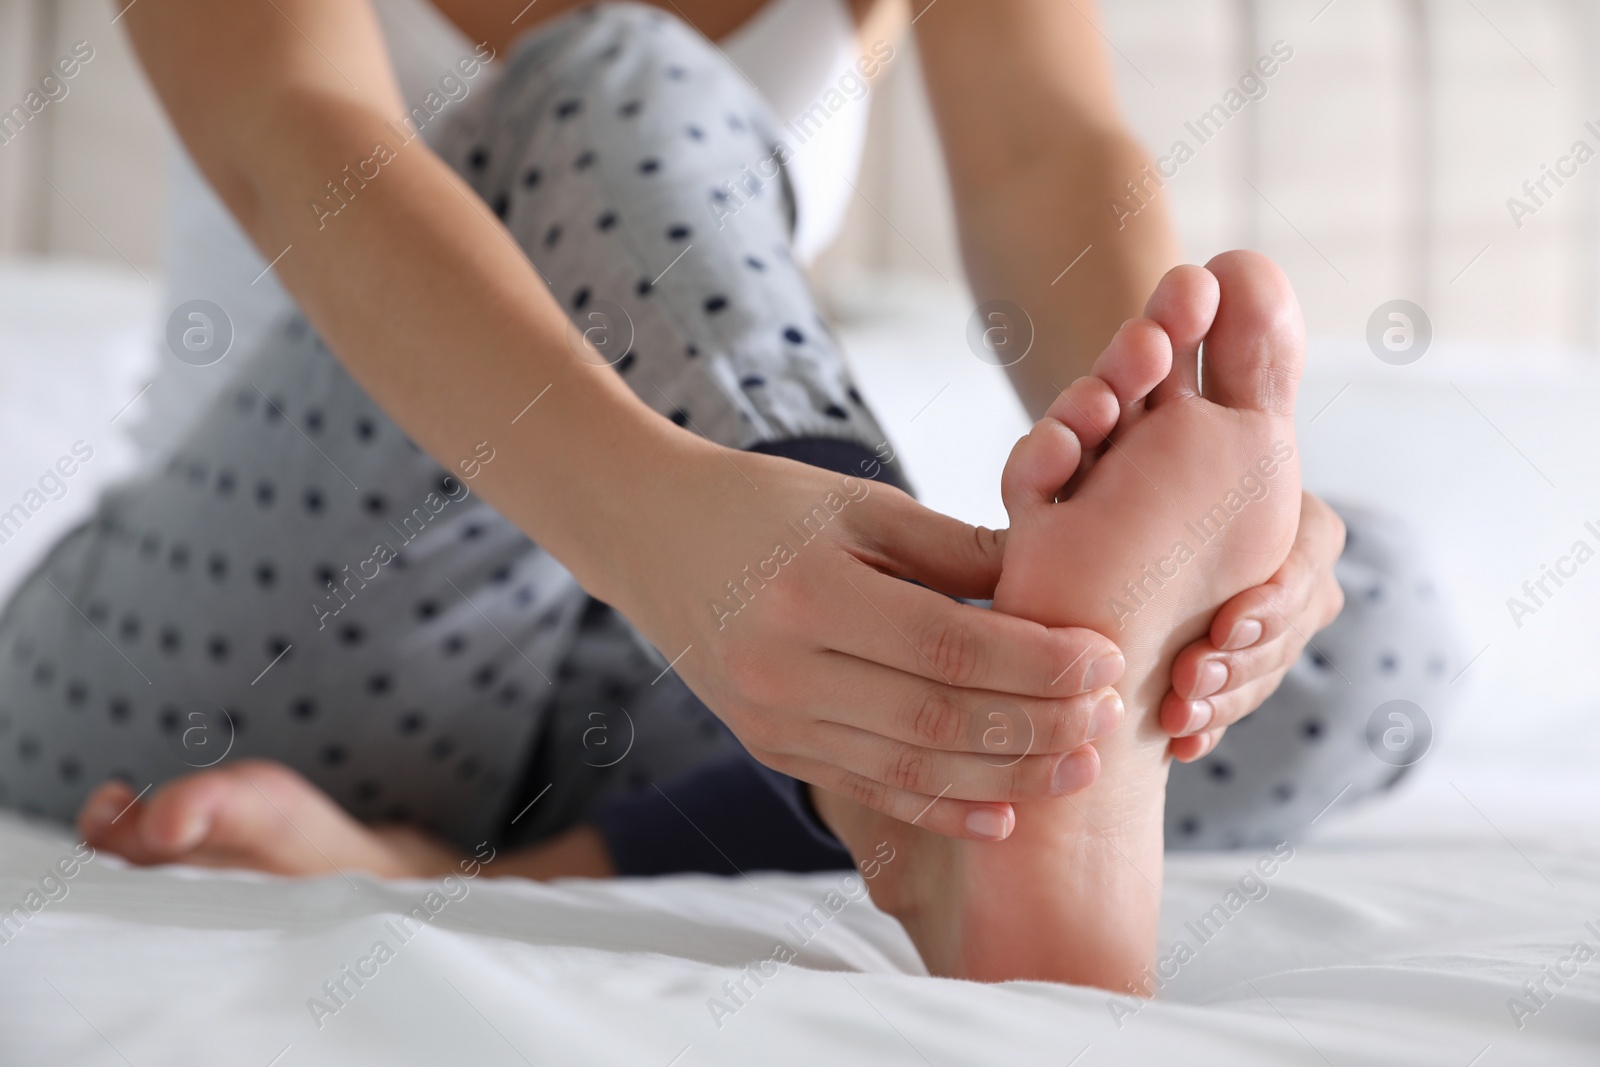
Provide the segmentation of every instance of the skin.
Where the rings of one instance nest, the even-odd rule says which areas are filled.
[[[1287,557],[1294,541],[1300,491],[1292,409],[1305,349],[1298,305],[1280,270],[1254,253],[1227,253],[1203,268],[1176,267],[1154,292],[1144,317],[1124,325],[1090,376],[1069,388],[1012,452],[1002,485],[1012,527],[995,609],[1061,623],[1070,620],[1118,634],[1129,665],[1118,686],[1128,709],[1124,725],[1098,743],[1100,780],[1082,795],[1016,804],[1016,829],[1004,842],[953,841],[885,819],[869,808],[813,791],[819,810],[857,857],[872,856],[877,842],[889,841],[896,857],[870,884],[875,901],[902,920],[934,974],[983,980],[1048,979],[1124,991],[1136,987],[1154,955],[1163,863],[1162,815],[1170,748],[1158,716],[1173,661],[1186,643],[1207,631],[1217,605],[1269,578]],[[1232,494],[1223,522],[1199,536],[1191,525]],[[1085,449],[1097,449],[1109,431],[1116,447],[1082,463]],[[1206,346],[1205,393],[1197,385],[1201,340]],[[1125,589],[1144,575],[1144,597],[1135,600]],[[1076,475],[1073,495],[1058,502],[1059,487]]]
[[[486,207],[420,142],[405,148],[339,223],[319,232],[305,198],[387,133],[383,123],[404,113],[375,21],[363,0],[275,0],[274,4],[213,5],[200,0],[142,0],[121,21],[191,156],[258,247],[277,273],[350,372],[426,452],[450,464],[505,419],[494,442],[513,461],[485,470],[478,487],[499,511],[564,563],[590,593],[620,609],[660,649],[689,649],[676,669],[763,762],[941,835],[975,839],[1010,832],[1014,803],[1087,787],[1099,762],[1087,742],[1124,665],[1116,645],[1086,627],[1049,626],[953,603],[942,594],[989,598],[1000,578],[1007,536],[936,515],[891,488],[875,485],[734,624],[720,629],[701,606],[726,578],[726,559],[761,559],[775,529],[837,487],[838,477],[777,458],[728,451],[655,417],[609,370],[571,356],[562,309]],[[1028,307],[1038,332],[1034,353],[1011,371],[1020,396],[1036,414],[1082,372],[1178,256],[1160,201],[1118,231],[1104,203],[1147,160],[1119,119],[1091,5],[1032,0],[931,6],[914,26],[950,172],[969,275],[980,299],[999,293]],[[1324,504],[1305,496],[1296,551],[1261,585],[1221,605],[1210,629],[1175,658],[1162,714],[1178,759],[1198,759],[1227,727],[1266,697],[1312,633],[1338,612],[1331,571],[1343,530]],[[444,0],[440,9],[471,37],[503,51],[519,32],[574,5]],[[1039,727],[1030,754],[1010,767],[996,768],[984,711],[1002,699],[1018,704]],[[758,10],[757,0],[662,4],[716,39]],[[853,3],[864,36],[893,21],[894,8]],[[1236,622],[1259,624],[1254,644],[1228,639]],[[1086,244],[1093,260],[1048,284]],[[536,419],[509,420],[549,387]]]
[[[1143,318],[1125,324],[1090,375],[1073,384],[1012,452],[1001,487],[1013,522],[996,610],[1089,623],[1120,635],[1129,667],[1117,686],[1128,712],[1097,746],[1098,782],[1079,796],[1017,803],[1015,830],[1003,841],[957,841],[895,820],[837,793],[812,788],[817,810],[858,859],[892,854],[869,883],[875,903],[901,920],[933,974],[981,980],[1046,979],[1144,993],[1143,972],[1153,959],[1162,879],[1162,805],[1170,759],[1168,735],[1158,722],[1172,664],[1188,641],[1206,631],[1217,607],[1276,572],[1293,549],[1299,494],[1292,411],[1303,355],[1303,329],[1292,293],[1277,267],[1252,253],[1228,253],[1202,268],[1176,268],[1158,287]],[[180,858],[227,867],[245,862],[281,873],[321,873],[334,865],[385,875],[447,874],[461,857],[403,829],[368,831],[292,773],[271,764],[242,763],[171,783],[148,802],[135,803],[120,782],[100,791],[80,825],[89,842],[146,863]],[[581,828],[533,852],[508,857],[488,871],[530,877],[611,873],[594,832]],[[1154,562],[1163,580],[1132,613],[1123,583]],[[1191,524],[1224,502],[1233,514],[1221,528],[1199,538]],[[1197,371],[1202,340],[1206,346],[1206,392],[1199,392]],[[1172,561],[1179,540],[1193,555]]]

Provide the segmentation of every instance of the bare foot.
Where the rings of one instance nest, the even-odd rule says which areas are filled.
[[[245,760],[171,781],[140,800],[127,784],[114,780],[103,784],[87,799],[78,816],[78,830],[90,844],[141,865],[177,863],[211,867],[244,868],[285,875],[307,876],[341,871],[362,871],[385,877],[437,876],[456,870],[461,856],[419,831],[403,826],[370,828],[358,822],[315,786],[286,766],[268,761]]]
[[[1002,489],[1012,521],[995,609],[1047,624],[1089,626],[1119,642],[1128,664],[1118,688],[1127,708],[1122,727],[1096,743],[1102,770],[1095,786],[1075,797],[1016,804],[1016,830],[997,844],[950,840],[889,819],[816,789],[817,809],[857,856],[871,856],[880,841],[890,841],[897,858],[871,883],[874,900],[903,922],[933,973],[984,980],[1045,979],[1126,991],[1153,959],[1162,873],[1162,812],[1170,741],[1156,720],[1174,656],[1204,631],[1219,604],[1272,576],[1292,547],[1301,495],[1291,413],[1303,359],[1303,329],[1296,299],[1279,269],[1259,255],[1237,251],[1166,275],[1141,318],[1124,325],[1088,377],[1072,384],[1012,452]],[[1201,392],[1199,352],[1205,345],[1204,388]],[[1071,497],[1055,501],[1070,478]]]

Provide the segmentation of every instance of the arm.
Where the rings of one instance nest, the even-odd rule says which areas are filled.
[[[978,302],[1003,297],[1023,307],[1035,323],[1036,335],[1030,355],[1008,370],[1031,416],[1040,417],[1062,388],[1086,372],[1123,321],[1138,316],[1160,276],[1180,261],[1180,251],[1159,192],[1143,211],[1119,221],[1108,205],[1128,198],[1124,182],[1140,179],[1149,158],[1121,121],[1103,42],[1091,20],[1099,16],[1090,0],[994,0],[926,5],[917,0],[916,31],[928,93],[940,133],[954,197],[967,275]],[[1061,274],[1087,248],[1091,249],[1065,275]]]
[[[659,450],[694,451],[695,442],[672,433],[617,379],[566,355],[565,317],[532,268],[466,186],[418,140],[403,147],[386,123],[405,114],[377,25],[366,3],[283,0],[224,5],[163,0],[133,6],[124,20],[149,77],[193,159],[267,260],[275,259],[278,275],[347,369],[419,444],[450,468],[485,438],[515,458],[491,495],[504,514],[560,558],[597,597],[617,595],[618,573],[603,563],[620,555],[622,546],[605,533],[619,529],[629,494],[640,489],[640,468],[630,457]],[[396,155],[336,223],[323,227],[308,204],[381,143],[396,147]],[[547,402],[512,431],[509,420],[548,385]],[[617,448],[587,447],[601,425],[618,435]],[[597,482],[617,487],[614,493],[587,492]],[[537,458],[562,455],[560,464]]]
[[[1149,158],[1122,122],[1092,0],[989,0],[981,4],[914,1],[924,74],[950,174],[967,272],[977,301],[1005,298],[1026,309],[1038,331],[1031,352],[1008,370],[1029,413],[1039,417],[1059,392],[1088,369],[1122,323],[1140,314],[1159,277],[1180,260],[1163,193],[1146,177]],[[1326,504],[1306,493],[1294,553],[1270,584],[1242,593],[1220,609],[1209,635],[1179,655],[1160,716],[1178,759],[1197,760],[1215,746],[1226,726],[1250,713],[1270,696],[1313,634],[1337,616],[1343,599],[1331,570],[1343,547],[1343,524]],[[1142,185],[1143,208],[1135,213],[1126,182]],[[1069,272],[1061,273],[1086,247],[1090,249]]]
[[[323,228],[308,203],[351,164],[374,156],[402,111],[378,29],[365,0],[276,0],[221,5],[203,0],[141,0],[124,19],[145,69],[190,154],[349,372],[421,447],[450,468],[486,439],[509,460],[485,469],[476,484],[498,511],[568,566],[587,592],[617,607],[667,656],[692,688],[763,762],[885,812],[952,836],[977,836],[1016,800],[1052,794],[1055,765],[1086,742],[1097,690],[1121,674],[1114,645],[1086,631],[1055,631],[953,602],[939,593],[986,598],[998,577],[1003,538],[932,513],[889,486],[845,485],[853,504],[730,626],[710,609],[743,564],[768,558],[790,520],[841,491],[840,476],[773,457],[727,451],[654,415],[596,356],[582,361],[568,348],[566,318],[522,253],[476,195],[418,140],[396,148],[335,224]],[[1044,740],[1022,759],[997,768],[985,746],[988,705],[1006,693],[1037,722]]]

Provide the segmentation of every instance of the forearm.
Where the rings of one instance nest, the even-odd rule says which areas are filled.
[[[1096,4],[1089,0],[998,0],[954,5],[916,2],[916,27],[926,87],[940,133],[954,197],[967,274],[978,301],[1005,300],[1024,308],[1037,330],[1032,349],[1009,370],[1022,400],[1038,418],[1060,390],[1085,373],[1124,320],[1137,316],[1162,274],[1178,262],[1179,251],[1168,221],[1164,194],[1157,192],[1136,215],[1119,220],[1109,204],[1127,197],[1126,181],[1142,181],[1148,157],[1127,132],[1118,108]]]
[[[282,18],[270,4],[226,12],[178,0],[147,0],[127,16],[135,44],[189,151],[343,365],[418,444],[449,468],[487,441],[501,461],[482,467],[474,486],[508,518],[562,560],[593,594],[617,603],[628,580],[612,564],[626,554],[618,543],[657,464],[709,447],[651,414],[610,368],[583,362],[570,347],[565,316],[529,262],[467,186],[419,140],[404,141],[400,103],[378,43],[371,44],[365,4],[290,4]],[[341,187],[348,202],[331,218],[329,181]]]
[[[956,194],[965,267],[977,302],[1004,299],[1025,309],[1037,333],[1028,355],[1007,369],[1030,415],[1039,417],[1064,386],[1085,373],[1122,323],[1138,315],[1161,276],[1179,261],[1179,247],[1168,218],[1165,192],[1145,193],[1143,209],[1134,214],[1113,211],[1111,204],[1133,205],[1124,182],[1142,180],[1148,156],[1130,137],[1114,132],[1093,132],[1055,142],[1050,150],[1033,155],[1001,179]]]

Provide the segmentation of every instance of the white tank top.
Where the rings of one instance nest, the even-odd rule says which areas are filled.
[[[772,0],[718,47],[765,96],[786,129],[785,138],[797,200],[796,256],[808,263],[834,239],[844,220],[864,145],[869,110],[864,100],[852,100],[819,124],[805,118],[831,92],[853,94],[858,56],[853,23],[842,0]],[[231,381],[240,356],[255,348],[273,321],[292,309],[292,300],[179,145],[174,141],[167,222],[167,309],[201,297],[225,308],[235,332],[228,359],[207,368],[186,365],[167,353],[162,337],[154,381],[129,432],[148,454],[159,460],[187,431],[198,412]],[[473,51],[473,45],[426,0],[373,0],[404,101],[421,100],[434,86],[438,73]]]

